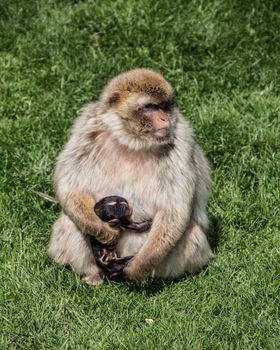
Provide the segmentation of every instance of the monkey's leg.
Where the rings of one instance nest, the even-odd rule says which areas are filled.
[[[207,266],[209,262],[214,256],[211,249],[206,235],[200,226],[194,222],[190,226],[190,227],[187,233],[184,250],[185,262],[185,271],[191,273],[196,273],[200,272],[203,268]]]
[[[86,283],[95,285],[103,283],[103,272],[97,266],[94,258],[89,235],[86,235],[80,232],[73,222],[62,212],[60,216],[54,224],[48,251],[49,256],[53,258],[55,262],[61,265],[70,265],[75,272],[83,277],[83,279]]]
[[[182,276],[186,273],[192,273],[192,274],[200,272],[203,268],[207,266],[209,262],[214,255],[213,254],[205,234],[199,225],[192,221],[186,232],[167,256],[155,269],[152,274],[153,277],[162,278],[177,278]]]

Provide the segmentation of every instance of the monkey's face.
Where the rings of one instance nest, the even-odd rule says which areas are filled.
[[[158,145],[172,143],[173,137],[174,137],[173,132],[174,126],[176,119],[173,113],[173,107],[171,101],[156,98],[146,95],[138,95],[126,100],[121,109],[119,115],[122,121],[124,131],[129,135],[139,142],[141,142],[149,147],[152,145]]]
[[[145,69],[139,68],[120,74],[110,81],[103,91],[100,98],[101,104],[105,105],[104,111],[107,112],[104,120],[111,132],[120,143],[133,150],[148,149],[173,143],[174,133],[174,127],[176,123],[177,116],[171,103],[173,93],[171,85],[158,73]]]

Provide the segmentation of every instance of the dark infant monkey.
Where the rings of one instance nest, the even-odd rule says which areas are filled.
[[[107,222],[112,226],[118,226],[124,229],[140,232],[144,232],[148,230],[151,226],[151,220],[145,220],[141,222],[134,222],[130,220],[132,213],[132,209],[129,205],[126,199],[120,196],[115,195],[113,196],[108,196],[104,198],[95,204],[94,209],[95,213],[98,215],[101,220]]]
[[[139,222],[135,222],[131,221],[132,209],[125,198],[116,195],[105,197],[95,204],[94,209],[95,212],[102,221],[108,222],[109,225],[115,227],[119,227],[124,230],[130,230],[136,232],[144,232],[150,229],[152,222],[151,220],[146,220]],[[104,271],[108,277],[114,277],[121,274],[128,261],[134,256],[128,256],[119,258],[117,254],[115,245],[108,245],[100,243],[94,238],[92,238],[92,244],[94,256],[97,263]]]

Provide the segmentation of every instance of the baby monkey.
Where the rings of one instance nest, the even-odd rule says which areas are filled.
[[[117,226],[123,229],[130,230],[138,232],[144,232],[148,230],[151,226],[151,220],[145,220],[141,222],[134,222],[130,220],[133,210],[129,205],[126,199],[122,197],[114,195],[115,196],[108,196],[104,198],[95,204],[94,209],[95,213],[98,215],[101,220],[107,222],[111,226]]]
[[[152,222],[151,220],[145,220],[141,222],[134,222],[130,220],[133,211],[125,198],[116,195],[105,197],[94,205],[94,211],[101,220],[106,222],[113,227],[119,227],[124,230],[128,230],[136,232],[144,232],[150,229]],[[97,263],[104,271],[108,277],[114,277],[121,274],[128,261],[134,256],[128,256],[120,258],[117,255],[116,249],[115,245],[106,245],[99,242],[96,239],[92,238],[92,242],[93,252]]]

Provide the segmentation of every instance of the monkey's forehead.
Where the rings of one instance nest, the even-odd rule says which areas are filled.
[[[127,200],[124,198],[118,195],[110,195],[112,196],[107,196],[101,199],[98,203],[105,203],[103,204],[113,201],[120,201],[118,202],[122,201],[127,203]]]
[[[105,88],[103,94],[124,93],[144,93],[158,98],[164,100],[169,100],[172,98],[173,92],[171,85],[164,79],[162,75],[154,71],[142,68],[138,68],[133,70],[122,73],[111,80]]]

